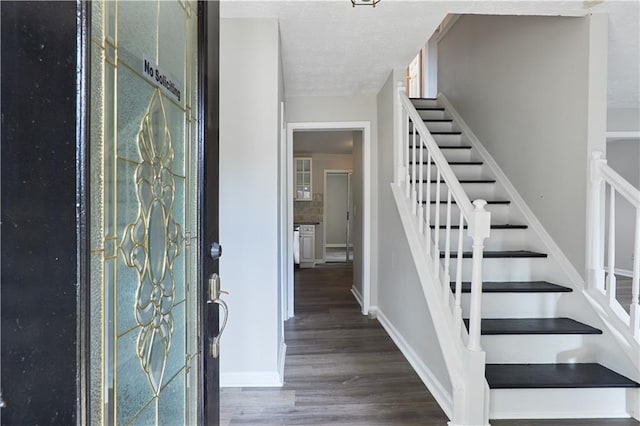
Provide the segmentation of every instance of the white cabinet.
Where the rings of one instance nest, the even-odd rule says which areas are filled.
[[[295,201],[312,201],[312,157],[295,157],[294,162],[295,166],[294,197]]]
[[[315,267],[315,225],[300,225],[300,267]]]

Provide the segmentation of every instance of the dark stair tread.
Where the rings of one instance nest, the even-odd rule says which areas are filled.
[[[443,107],[420,107],[416,106],[415,109],[419,111],[443,111],[446,109]]]
[[[458,181],[462,184],[465,183],[484,183],[482,184],[491,183],[495,183],[496,181],[497,180],[487,179],[463,179]],[[433,180],[429,181],[425,179],[423,179],[421,183],[437,183],[437,181]],[[447,183],[443,180],[440,180],[440,183]],[[410,183],[412,183],[415,181],[411,178]]]
[[[411,101],[416,100],[422,100],[437,101],[437,98],[433,98],[415,97],[409,97],[409,98]]]
[[[480,166],[484,163],[480,161],[449,161],[448,164],[450,165],[454,165],[458,166],[463,165]],[[422,164],[424,165],[429,164],[428,160],[421,163],[418,160],[415,164]],[[415,163],[413,161],[409,161],[410,166]],[[434,165],[437,164],[433,161],[432,160],[430,164]]]
[[[602,334],[602,331],[593,327],[569,318],[509,318],[487,319],[483,318],[481,322],[481,335],[555,335],[578,334]],[[468,328],[469,319],[465,319],[465,324]]]
[[[571,288],[566,287],[544,281],[510,281],[505,282],[483,282],[483,293],[549,293],[572,292]],[[471,282],[462,282],[461,293],[471,293]],[[455,282],[450,283],[452,291],[455,291]]]
[[[534,252],[526,250],[517,250],[513,251],[483,251],[483,258],[546,258],[548,254],[542,253]],[[463,258],[471,258],[473,253],[465,251],[463,254]],[[452,251],[450,254],[450,258],[455,258],[457,253]],[[444,258],[445,257],[445,253],[441,252],[439,257]]]
[[[442,122],[451,123],[454,121],[451,119],[423,119],[423,122]]]
[[[438,145],[438,148],[442,150],[445,149],[472,149],[472,146],[468,145]],[[415,147],[411,146],[408,148],[412,149]]]
[[[493,389],[558,388],[627,388],[640,387],[639,384],[599,364],[593,363],[577,363],[575,364],[487,364],[485,374],[489,387]]]
[[[491,226],[490,224],[490,229],[498,229],[502,230],[509,229],[528,229],[528,225],[524,225],[504,224],[492,224]],[[457,229],[460,227],[457,225],[453,225],[452,224],[451,229]],[[446,229],[446,225],[440,225],[441,230],[442,229]],[[463,229],[467,229],[469,225],[465,225],[464,224]],[[430,228],[434,229],[436,225],[430,225]]]
[[[485,201],[490,205],[507,205],[511,203],[511,201],[507,200],[491,200],[489,201]],[[442,200],[444,201],[440,201],[440,204],[447,204],[446,200]],[[456,200],[452,200],[451,202],[452,204],[456,204]],[[431,201],[430,204],[436,204],[436,201]],[[423,205],[427,203],[427,201],[422,201]]]

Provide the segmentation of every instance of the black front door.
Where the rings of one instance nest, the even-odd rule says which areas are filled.
[[[217,333],[217,303],[207,303],[209,277],[218,267],[208,254],[210,244],[217,239],[217,86],[218,3],[204,5],[189,1],[104,2],[1,2],[2,33],[2,345],[0,389],[7,406],[0,409],[2,424],[175,424],[218,423],[218,364],[210,344]]]

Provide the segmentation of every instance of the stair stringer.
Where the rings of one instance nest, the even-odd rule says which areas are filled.
[[[484,401],[478,401],[478,392],[474,390],[468,379],[471,375],[469,371],[470,358],[473,356],[467,348],[462,345],[461,330],[456,328],[452,314],[443,302],[442,285],[439,280],[434,280],[433,261],[432,257],[426,254],[426,245],[424,239],[419,237],[417,218],[411,212],[411,208],[402,188],[391,182],[391,188],[416,270],[430,313],[453,389],[451,397],[453,403],[450,426],[489,426],[488,418],[489,410],[489,389],[486,380],[477,385],[481,388],[484,395]],[[481,420],[469,416],[470,412],[467,407],[476,404],[481,404],[483,413]],[[484,364],[484,352],[481,352],[482,358]],[[441,278],[445,274],[440,272]]]
[[[526,203],[500,167],[443,93],[439,93],[438,100],[457,125],[466,141],[472,146],[477,156],[484,162],[502,190],[512,202],[513,216],[523,220],[529,227],[528,237],[534,239],[527,244],[548,253],[543,273],[547,280],[572,288],[573,292],[563,294],[558,303],[557,314],[575,319],[601,329],[603,333],[592,345],[575,350],[592,352],[591,356],[597,362],[636,381],[640,381],[640,344],[629,336],[627,329],[623,327],[618,319],[604,310],[596,300],[599,296],[588,289],[584,280]],[[627,401],[628,414],[640,420],[640,393],[637,389],[630,392]],[[571,353],[559,354],[559,362],[571,362]]]

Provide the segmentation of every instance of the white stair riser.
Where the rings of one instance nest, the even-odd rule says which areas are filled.
[[[511,223],[510,218],[511,220],[509,205],[489,204],[485,207],[487,211],[491,212],[491,217],[492,223],[500,224],[507,223]],[[458,225],[460,214],[457,204],[451,204],[451,225]],[[447,218],[446,216],[447,210],[447,205],[446,201],[442,201],[438,209],[440,212],[440,224],[445,226]],[[430,223],[434,225],[435,221],[436,208],[435,204],[429,204],[430,214]],[[512,247],[513,250],[519,249],[523,246],[518,247]],[[426,193],[422,195],[426,197]],[[520,243],[524,243],[523,239]]]
[[[427,127],[427,129],[431,132],[447,132],[452,131],[456,128],[455,127],[452,122],[442,122],[432,121],[430,122],[428,121],[424,123]]]
[[[480,179],[485,178],[482,165],[449,165],[458,179]],[[426,164],[419,165],[419,156],[417,153],[416,158],[416,168],[415,173],[418,178],[420,177],[420,170],[422,167],[422,173],[423,179],[426,179],[428,175],[428,165]],[[438,170],[435,164],[431,164],[430,171],[431,179],[435,179]],[[410,172],[413,177],[413,163],[410,166]],[[426,155],[423,153],[423,162],[426,161]],[[414,161],[412,157],[410,161]]]
[[[490,394],[490,419],[539,418],[605,418],[628,417],[630,408],[627,399],[638,398],[638,389],[616,388],[579,388],[575,389],[491,389]]]
[[[558,304],[562,296],[568,293],[483,293],[482,298],[482,318],[553,318],[559,316],[558,308]],[[463,293],[461,303],[463,310],[463,316],[468,319],[469,316],[470,293]]]
[[[451,134],[443,134],[439,135],[437,134],[432,136],[437,145],[442,146],[458,146],[462,144],[463,140],[461,135]]]
[[[478,199],[492,200],[496,194],[494,183],[461,183],[461,184],[471,201]],[[447,197],[447,189],[446,184],[441,181],[440,184],[440,201],[446,201]],[[436,200],[437,182],[428,184],[431,186],[430,192],[432,199]],[[423,193],[426,200],[427,188],[427,184],[423,182]]]
[[[487,355],[487,363],[497,363],[502,364],[517,363],[581,363],[598,362],[593,352],[587,349],[593,346],[601,335],[589,335],[565,334],[563,335],[482,335],[481,344]],[[483,315],[486,319],[488,315]]]
[[[543,258],[485,258],[483,261],[483,268],[482,275],[483,281],[496,281],[500,282],[509,281],[529,281],[546,280],[546,265],[547,259]],[[472,269],[472,259],[463,259],[462,272],[463,280],[470,281]],[[455,273],[456,262],[452,259],[450,274]],[[526,247],[521,248],[526,250]]]
[[[447,161],[473,161],[475,157],[472,155],[472,150],[464,149],[448,149],[444,148],[446,149],[442,149],[442,153]]]
[[[491,237],[485,240],[485,250],[514,250],[519,249],[523,246],[527,234],[527,230],[516,229],[514,230],[491,230]],[[463,251],[471,251],[473,240],[468,235],[468,230],[463,230]],[[459,232],[456,228],[451,230],[451,250],[456,252],[458,245],[458,238]],[[441,249],[444,250],[444,243],[446,235],[446,230],[442,229],[439,233],[439,237]]]
[[[419,116],[423,119],[442,119],[447,118],[444,111],[438,110],[418,110]]]
[[[412,104],[417,108],[424,107],[439,107],[437,99],[411,99]]]

